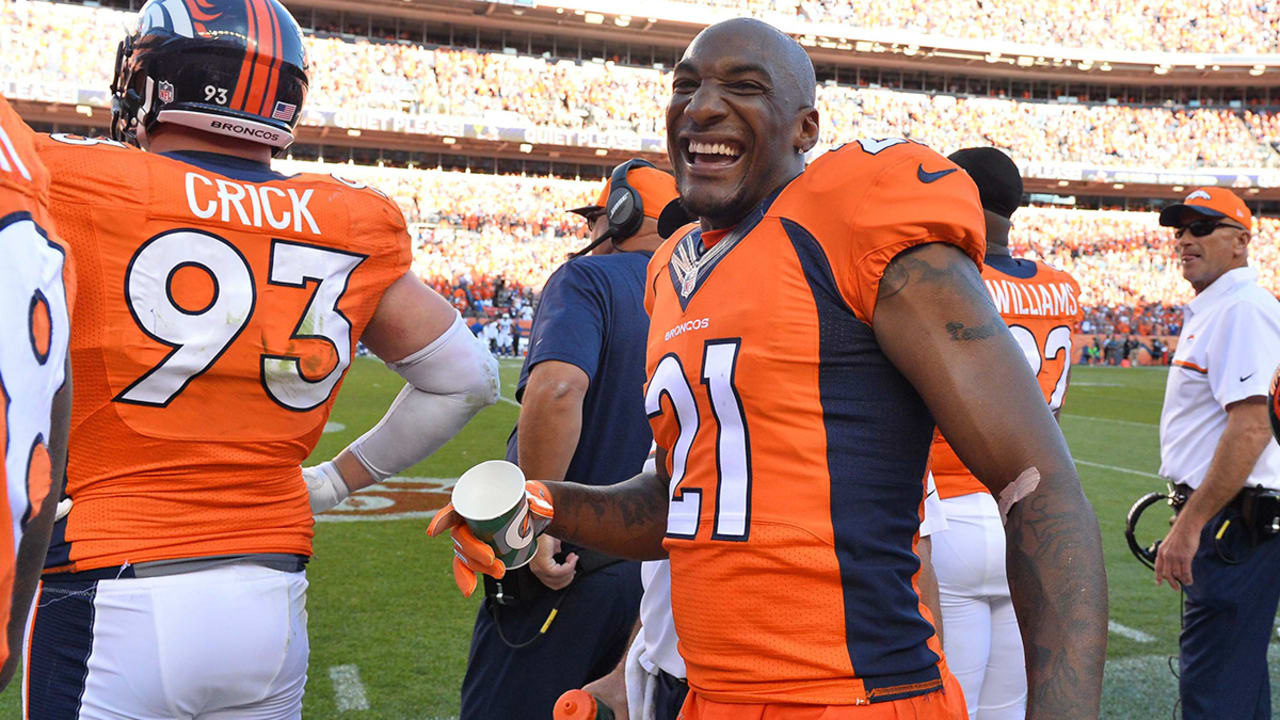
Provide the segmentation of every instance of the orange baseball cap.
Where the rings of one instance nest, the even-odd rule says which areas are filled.
[[[1159,217],[1160,225],[1170,227],[1178,227],[1184,224],[1184,216],[1187,211],[1214,218],[1223,218],[1239,223],[1246,229],[1252,230],[1252,214],[1246,205],[1236,194],[1225,188],[1203,187],[1194,189],[1183,201],[1163,208]]]
[[[670,174],[655,168],[641,166],[633,168],[626,173],[627,183],[640,194],[644,216],[657,219],[667,204],[678,197],[674,177]],[[572,209],[571,212],[588,217],[603,210],[607,203],[611,189],[611,182],[606,180],[595,204]]]

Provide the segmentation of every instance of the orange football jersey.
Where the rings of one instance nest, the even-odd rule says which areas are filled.
[[[4,259],[0,272],[0,442],[0,486],[6,490],[0,498],[0,665],[8,658],[7,632],[15,579],[15,561],[27,524],[50,500],[51,470],[48,449],[53,398],[65,382],[64,371],[69,339],[68,305],[75,290],[70,261],[51,233],[53,227],[47,213],[49,175],[34,151],[33,134],[4,98],[0,97],[0,254]]]
[[[251,553],[310,554],[313,521],[299,467],[320,436],[357,342],[386,288],[409,269],[411,246],[397,205],[377,191],[329,175],[278,175],[262,164],[211,153],[151,154],[110,141],[55,134],[39,138],[39,152],[53,176],[51,211],[79,263],[82,300],[75,308],[71,353],[76,380],[67,489],[75,504],[65,523],[58,524],[45,571],[84,570],[152,560]]]
[[[915,584],[920,562],[914,553],[933,419],[918,394],[881,352],[871,327],[881,274],[895,255],[919,243],[954,243],[978,263],[983,255],[983,218],[975,185],[957,166],[921,145],[898,140],[852,142],[819,158],[708,248],[697,227],[676,234],[651,258],[645,300],[651,315],[647,354],[646,402],[656,441],[665,451],[672,492],[665,545],[671,558],[673,614],[691,686],[703,697],[717,702],[852,705],[903,698],[940,689],[945,673],[934,629],[923,613]]]
[[[1035,374],[1046,401],[1055,412],[1060,408],[1066,393],[1072,354],[1072,333],[1082,316],[1079,300],[1080,286],[1069,274],[1035,261],[1005,257],[989,257],[983,269],[983,279],[996,305]],[[935,432],[932,455],[932,468],[940,498],[947,498],[989,490],[962,463],[940,432]]]

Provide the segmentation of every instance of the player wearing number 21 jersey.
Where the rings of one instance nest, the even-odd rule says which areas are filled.
[[[670,239],[650,261],[647,302],[651,314],[647,398],[656,443],[669,450],[672,496],[665,544],[671,563],[673,613],[691,687],[704,699],[726,703],[858,704],[899,699],[939,691],[946,675],[939,642],[922,609],[915,583],[920,563],[914,552],[933,419],[915,391],[880,351],[870,326],[883,267],[901,251],[924,242],[952,242],[977,261],[983,246],[976,191],[966,176],[924,146],[900,141],[862,141],[826,153],[729,231],[688,230]],[[927,185],[917,179],[917,165],[944,176]],[[862,187],[851,187],[848,178],[868,178]]]
[[[73,408],[66,490],[71,512],[55,526],[29,646],[27,718],[299,718],[307,664],[304,566],[310,556],[314,513],[331,508],[349,492],[409,467],[438,447],[496,395],[496,364],[467,331],[457,312],[410,273],[410,241],[398,206],[375,189],[325,174],[283,175],[270,167],[271,151],[289,145],[305,90],[307,64],[297,24],[277,0],[202,0],[198,3],[152,0],[140,10],[138,29],[123,42],[114,84],[113,141],[57,134],[38,139],[37,150],[54,177],[49,206],[82,270],[83,301],[74,308],[71,356],[79,387]],[[315,449],[360,339],[409,382],[383,421],[332,462],[304,470],[299,465]]]
[[[604,489],[557,482],[530,483],[547,534],[641,560],[670,556],[673,614],[691,688],[680,714],[686,720],[884,720],[907,717],[938,720],[964,717],[963,696],[945,662],[917,591],[919,508],[935,419],[1008,507],[1011,550],[1027,560],[1010,571],[1016,586],[1081,599],[1070,607],[1025,605],[1027,634],[1038,646],[1034,719],[1097,716],[1105,641],[1105,582],[1096,521],[1081,492],[1070,456],[1015,343],[992,306],[979,278],[984,226],[977,187],[959,167],[921,145],[898,139],[863,140],[826,153],[806,167],[803,159],[821,134],[812,61],[794,39],[759,21],[741,18],[717,23],[699,33],[674,69],[666,138],[682,205],[699,223],[673,235],[652,258],[645,282],[649,322],[646,405],[657,446],[656,471]],[[449,530],[468,568],[500,573],[489,551],[449,509],[438,514],[430,531]]]
[[[4,98],[0,96],[0,443],[0,484],[6,491],[0,498],[0,666],[0,689],[12,675],[40,565],[47,544],[60,485],[51,473],[60,478],[65,457],[68,402],[54,401],[64,383],[69,335],[68,308],[74,294],[72,269],[63,247],[57,242],[47,210],[49,177],[34,150],[31,132]],[[56,406],[60,409],[60,423],[53,420]],[[65,389],[58,400],[65,400]]]

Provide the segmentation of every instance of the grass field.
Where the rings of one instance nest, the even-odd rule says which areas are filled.
[[[424,538],[425,516],[445,500],[449,480],[480,460],[501,457],[518,409],[508,400],[486,410],[457,438],[428,461],[404,473],[412,479],[360,499],[355,511],[325,517],[352,522],[318,522],[308,604],[312,660],[305,704],[306,718],[421,720],[455,717],[472,622],[479,601],[462,599],[451,580],[449,542]],[[1165,377],[1162,369],[1077,368],[1061,421],[1088,494],[1101,520],[1109,579],[1112,623],[1103,717],[1118,719],[1172,718],[1176,686],[1167,659],[1177,654],[1178,596],[1165,587],[1155,588],[1151,573],[1130,556],[1122,535],[1125,513],[1137,496],[1163,487],[1154,474],[1158,466],[1158,422]],[[312,459],[327,459],[375,422],[400,388],[401,380],[373,360],[355,361],[332,414],[333,430],[325,434]],[[19,718],[16,685],[0,701],[0,718]],[[510,397],[520,367],[513,361],[503,361],[504,394]],[[1155,537],[1168,516],[1150,510],[1144,537]],[[1273,656],[1273,687],[1280,678]]]

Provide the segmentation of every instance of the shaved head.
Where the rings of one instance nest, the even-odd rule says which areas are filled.
[[[667,144],[684,208],[699,218],[705,229],[731,227],[770,194],[804,171],[804,154],[818,142],[819,118],[815,108],[816,82],[813,66],[806,52],[795,40],[768,24],[751,18],[737,18],[711,25],[696,36],[673,71],[672,98],[667,109]]]

